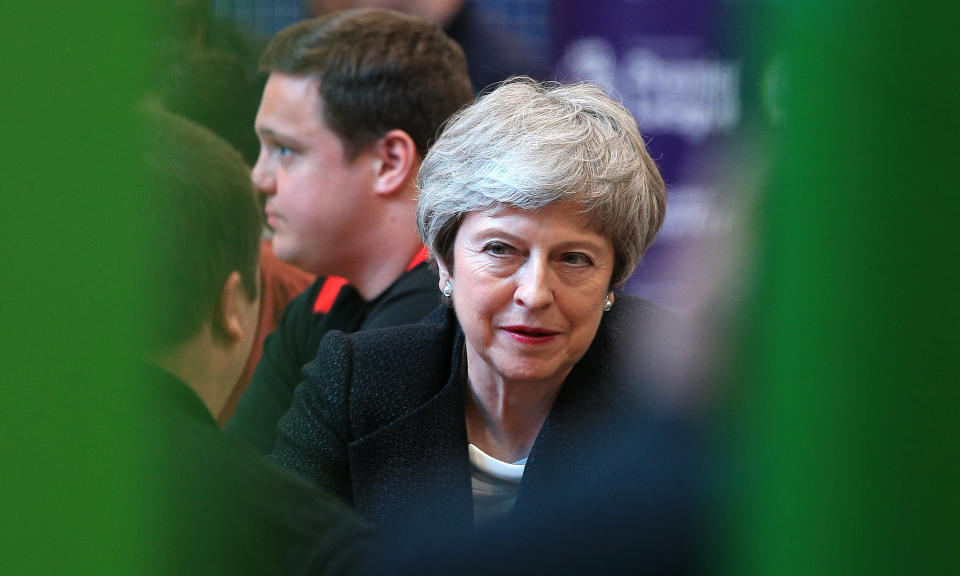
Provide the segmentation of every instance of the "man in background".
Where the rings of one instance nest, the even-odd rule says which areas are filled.
[[[144,405],[138,417],[138,437],[144,441],[143,482],[146,525],[157,533],[147,536],[144,573],[179,574],[247,574],[336,573],[356,571],[376,543],[369,528],[338,501],[291,474],[261,460],[250,448],[221,434],[213,417],[223,406],[245,363],[257,324],[259,298],[258,264],[261,224],[246,165],[237,151],[202,127],[167,112],[151,109],[145,113],[145,236],[150,244],[147,284],[150,303],[142,380],[147,387]]]
[[[275,35],[261,58],[261,69],[270,73],[254,125],[262,148],[251,179],[267,198],[265,210],[277,257],[320,277],[286,308],[275,332],[266,339],[261,360],[225,431],[250,443],[263,455],[273,451],[276,424],[290,406],[302,365],[314,360],[320,340],[330,329],[348,332],[417,322],[440,302],[436,277],[425,262],[426,254],[416,232],[416,176],[421,160],[446,118],[474,98],[463,52],[436,24],[392,11],[372,9],[343,12],[294,24]]]

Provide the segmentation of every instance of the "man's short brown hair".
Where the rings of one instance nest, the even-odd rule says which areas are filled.
[[[355,158],[359,152],[391,130],[399,128],[411,136],[422,158],[446,119],[474,98],[463,50],[435,24],[394,11],[378,9],[361,9],[335,13],[322,18],[306,20],[285,28],[272,39],[261,58],[259,67],[263,71],[313,77],[318,79],[325,123],[341,139],[350,158]]]
[[[225,282],[232,272],[239,271],[245,292],[252,303],[259,293],[258,261],[262,224],[249,176],[249,169],[238,152],[225,141],[205,128],[155,105],[145,105],[142,110],[144,197],[149,216],[145,218],[145,237],[151,240],[147,266],[151,305],[147,345],[151,351],[166,350],[187,341],[199,331],[204,323],[216,317]],[[219,330],[219,324],[213,321],[214,330]]]

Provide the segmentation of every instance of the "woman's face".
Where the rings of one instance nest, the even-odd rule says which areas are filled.
[[[538,382],[561,383],[592,342],[601,319],[616,258],[611,240],[587,228],[578,204],[560,203],[535,212],[509,208],[493,213],[469,213],[463,220],[456,235],[453,248],[453,271],[440,262],[440,288],[449,280],[454,288],[452,298],[455,311],[465,335],[469,377],[474,385],[504,382]]]

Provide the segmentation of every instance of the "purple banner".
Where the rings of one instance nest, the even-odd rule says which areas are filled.
[[[730,3],[701,0],[565,0],[552,6],[553,53],[560,79],[596,81],[621,100],[636,117],[643,136],[667,183],[668,199],[667,219],[655,243],[645,256],[640,268],[628,284],[625,291],[648,298],[673,309],[684,309],[696,304],[697,289],[680,268],[692,246],[727,232],[731,225],[729,190],[723,176],[708,168],[719,151],[738,137],[743,121],[743,79],[741,58],[732,54],[724,38],[734,14]]]

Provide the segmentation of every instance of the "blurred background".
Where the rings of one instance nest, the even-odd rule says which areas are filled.
[[[503,50],[502,45],[523,51],[534,64],[481,60],[468,52],[472,67],[499,67],[474,86],[479,92],[490,82],[523,71],[544,80],[597,82],[617,96],[639,119],[641,131],[668,185],[670,205],[664,227],[626,291],[678,310],[689,310],[701,297],[701,287],[681,275],[689,272],[680,265],[692,251],[730,233],[738,199],[754,191],[745,189],[744,178],[758,178],[767,164],[767,157],[749,158],[750,174],[717,174],[728,152],[745,138],[770,142],[770,135],[782,123],[783,47],[774,44],[784,6],[772,0],[602,0],[412,0],[212,0],[212,11],[217,17],[249,32],[249,36],[265,38],[299,19],[320,13],[327,7],[372,5],[427,10],[420,6],[453,6],[469,17],[483,33],[498,34],[499,45],[481,48]],[[449,28],[457,26],[456,15],[442,22]],[[754,147],[766,151],[766,143]]]
[[[958,244],[953,234],[960,213],[954,161],[960,115],[956,73],[958,8],[911,5],[893,1],[467,0],[481,18],[506,31],[545,67],[545,78],[595,80],[611,90],[633,111],[668,184],[668,216],[663,231],[626,289],[681,312],[698,346],[676,370],[676,384],[699,398],[718,444],[711,473],[721,488],[714,504],[712,572],[743,574],[845,574],[958,573],[956,488],[960,483],[956,438],[960,438]],[[298,1],[218,0],[126,5],[95,0],[85,3],[3,3],[0,28],[8,74],[0,88],[4,189],[2,398],[0,402],[0,452],[3,456],[0,574],[138,574],[152,571],[139,546],[151,534],[149,496],[138,492],[144,443],[123,433],[138,414],[137,384],[130,366],[150,298],[143,276],[142,206],[138,197],[136,106],[149,91],[173,103],[181,93],[221,75],[212,91],[251,90],[253,99],[214,97],[208,109],[239,104],[225,124],[256,109],[258,79],[251,64],[269,35],[312,10]],[[239,132],[234,145],[249,155],[249,135]],[[196,46],[214,47],[217,57],[193,56]]]

